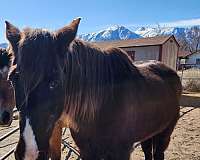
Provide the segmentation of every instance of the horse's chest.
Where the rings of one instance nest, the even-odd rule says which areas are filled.
[[[58,121],[59,121],[64,129],[64,127],[69,128],[75,128],[76,130],[77,126],[77,125],[68,114],[64,111]]]

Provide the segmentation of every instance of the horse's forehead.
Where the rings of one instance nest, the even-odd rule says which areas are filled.
[[[25,29],[22,34],[22,41],[25,40],[31,41],[31,40],[35,42],[36,40],[40,39],[40,40],[42,39],[47,41],[48,40],[52,39],[54,37],[54,33],[49,31],[46,29]]]
[[[53,42],[54,44],[54,38],[52,34],[50,32],[42,30],[35,30],[28,32],[24,32],[24,36],[23,37],[20,41],[19,49],[18,54],[20,56],[19,58],[25,57],[26,60],[30,58],[34,60],[37,57],[47,56],[48,53],[53,51],[52,47],[53,48],[54,47]],[[21,59],[20,60],[21,62]]]

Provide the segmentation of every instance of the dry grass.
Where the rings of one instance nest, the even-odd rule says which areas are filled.
[[[200,92],[200,78],[199,80],[195,79],[197,80],[187,80],[184,85],[183,88],[184,90],[194,92]]]
[[[183,89],[187,91],[198,92],[200,92],[200,69],[198,68],[193,68],[185,70],[184,69],[183,73],[180,71],[177,72],[180,77],[181,77],[182,81]]]
[[[186,78],[200,78],[200,69],[198,68],[191,68],[183,71],[183,75],[182,75],[182,71],[179,71],[177,72],[180,77],[182,76],[183,79]]]

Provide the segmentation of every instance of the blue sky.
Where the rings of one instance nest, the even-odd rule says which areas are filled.
[[[31,0],[2,0],[0,3],[0,42],[5,42],[5,35],[4,37],[5,30],[4,21],[7,20],[20,28],[28,26],[36,28],[47,28],[53,30],[63,26],[69,22],[76,17],[83,17],[79,28],[79,33],[84,33],[91,32],[103,29],[109,26],[117,24],[122,25],[135,25],[154,24],[164,22],[169,22],[181,20],[193,19],[200,18],[200,0],[97,0]]]

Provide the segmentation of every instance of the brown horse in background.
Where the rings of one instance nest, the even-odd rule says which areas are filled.
[[[11,124],[13,115],[13,109],[15,105],[14,89],[11,83],[8,79],[8,74],[11,67],[12,61],[12,55],[8,53],[6,49],[0,48],[0,126],[8,126]]]
[[[76,35],[80,19],[76,19],[69,25],[55,32],[39,29],[25,29],[21,31],[10,23],[6,22],[6,34],[8,39],[17,64],[16,70],[11,74],[15,85],[16,100],[18,108],[20,109],[20,139],[16,149],[15,156],[17,160],[45,160],[50,157],[54,160],[60,160],[61,131],[62,127],[69,127],[73,138],[79,148],[82,160],[128,160],[134,143],[140,141],[145,154],[145,160],[151,160],[154,156],[154,160],[163,160],[165,151],[170,141],[170,137],[177,122],[179,115],[179,101],[182,89],[180,80],[176,72],[163,64],[158,62],[154,62],[137,66],[133,64],[126,52],[116,48],[111,48],[106,50],[102,50],[90,44],[74,39]],[[152,146],[154,150],[152,154]]]

